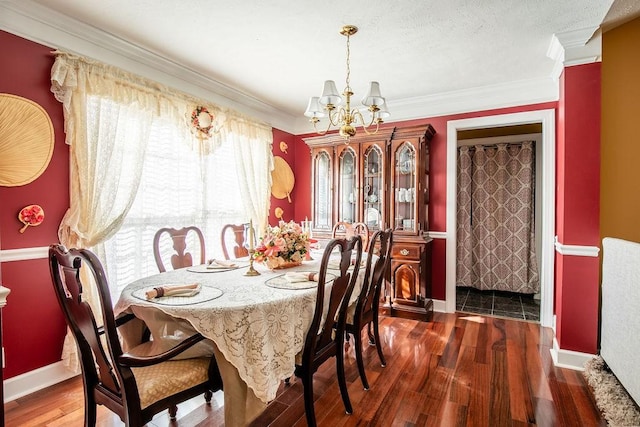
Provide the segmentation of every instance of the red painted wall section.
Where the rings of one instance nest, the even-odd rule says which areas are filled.
[[[469,118],[557,108],[557,102],[539,104],[460,114],[443,116],[387,124],[387,126],[407,126],[430,123],[437,132],[430,144],[430,172],[429,177],[430,189],[429,231],[446,232],[446,210],[447,204],[446,195],[447,173],[446,167],[447,137],[447,121]],[[302,138],[315,135],[299,135],[296,144],[296,167],[295,171],[297,183],[301,181],[306,174],[308,178],[307,191],[304,195],[298,193],[296,199],[296,217],[303,219],[305,215],[310,215],[311,197],[311,168],[310,151],[304,142]],[[434,243],[432,263],[432,298],[444,300],[446,293],[446,245],[444,240],[438,238]]]
[[[295,170],[295,153],[296,151],[295,136],[286,132],[274,128],[272,131],[273,135],[273,142],[272,151],[274,156],[282,157],[289,165],[293,169],[296,181],[291,196],[291,204],[286,198],[280,199],[271,196],[271,200],[269,212],[269,225],[276,225],[279,221],[275,215],[275,210],[277,206],[283,209],[283,219],[287,221],[294,219],[294,209],[293,207],[296,203],[296,196],[299,185]]]
[[[556,275],[556,289],[561,289],[561,294],[556,303],[556,336],[559,346],[563,350],[569,350],[591,354],[597,354],[599,303],[599,276],[600,262],[598,257],[572,256],[557,255],[556,265],[563,266]],[[555,295],[558,299],[558,291]]]
[[[558,193],[558,201],[563,198],[563,209],[561,219],[564,223],[561,244],[600,246],[599,221],[600,183],[599,173],[600,167],[600,148],[601,62],[570,67],[564,70],[564,116],[563,120],[564,136],[559,146],[563,148],[563,160],[557,162],[565,168],[561,181],[564,185],[563,191]]]
[[[17,187],[0,187],[0,230],[1,250],[45,247],[58,241],[57,232],[61,220],[69,205],[69,151],[64,139],[62,107],[50,91],[50,70],[53,63],[52,49],[0,31],[0,43],[2,47],[3,65],[0,69],[0,92],[16,95],[35,101],[46,110],[52,121],[55,133],[55,145],[52,159],[44,173],[32,183]],[[62,342],[66,330],[64,321],[52,288],[47,258],[33,260],[4,262],[0,264],[2,272],[2,284],[12,290],[3,311],[3,337],[6,361],[5,379],[57,362],[60,358]],[[19,210],[28,204],[40,204],[45,212],[45,219],[42,225],[28,228],[23,234],[18,233],[22,225],[17,218]]]
[[[559,82],[559,92],[560,96],[558,104],[558,109],[556,115],[556,123],[557,127],[556,132],[556,215],[555,219],[556,223],[556,235],[561,243],[564,241],[565,209],[565,199],[564,201],[565,187],[564,181],[565,175],[565,148],[566,144],[565,139],[565,101],[566,97],[565,86],[565,73],[563,72],[560,77]]]
[[[561,84],[557,145],[557,233],[559,242],[565,245],[600,246],[599,214],[600,194],[600,147],[601,63],[594,63],[564,68]],[[560,349],[596,354],[597,350],[599,306],[599,269],[600,261],[598,257],[573,256],[556,254],[555,310],[556,314],[556,333]]]

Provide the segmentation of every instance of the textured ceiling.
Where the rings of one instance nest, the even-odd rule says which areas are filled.
[[[392,113],[391,121],[404,118],[393,116],[394,108],[418,98],[435,99],[442,94],[451,94],[483,87],[489,88],[551,78],[556,62],[546,55],[554,34],[566,33],[601,26],[614,0],[407,0],[400,2],[381,0],[357,0],[293,1],[279,0],[224,2],[213,0],[136,0],[87,1],[83,0],[23,0],[20,4],[44,7],[104,32],[109,38],[121,39],[171,62],[181,68],[198,74],[293,117],[302,117],[309,95],[319,95],[324,79],[335,80],[339,90],[344,88],[346,69],[346,38],[338,33],[344,24],[354,24],[361,30],[351,38],[351,84],[356,100],[360,101],[370,80],[379,81]],[[622,5],[615,14],[618,20],[637,12],[639,1],[631,0],[630,6]],[[70,35],[78,29],[68,28]]]

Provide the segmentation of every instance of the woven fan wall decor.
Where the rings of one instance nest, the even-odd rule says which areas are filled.
[[[291,202],[290,194],[295,184],[295,179],[294,174],[290,166],[285,159],[279,156],[274,156],[274,168],[271,174],[272,176],[272,185],[271,192],[273,196],[278,199],[282,199],[287,198],[290,204]]]
[[[0,96],[0,185],[9,187],[25,185],[37,179],[46,169],[51,159],[55,141],[53,125],[49,116],[40,105],[30,100],[3,92]]]

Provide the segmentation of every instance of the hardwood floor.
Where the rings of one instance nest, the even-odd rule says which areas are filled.
[[[315,406],[319,426],[516,426],[606,426],[605,422],[595,405],[581,372],[554,367],[549,351],[552,341],[552,332],[535,323],[471,315],[435,313],[433,322],[428,323],[396,318],[382,318],[380,331],[387,363],[385,368],[380,367],[374,345],[367,347],[364,354],[370,390],[364,392],[358,376],[353,348],[348,345],[348,356],[345,363],[350,396],[354,409],[353,415],[345,415],[335,376],[335,362],[328,361],[314,376]],[[6,426],[81,426],[83,421],[82,383],[79,377],[5,404]],[[295,381],[288,385],[281,384],[277,397],[251,426],[257,427],[268,426],[305,426],[301,382]],[[179,406],[177,422],[170,423],[166,412],[156,416],[150,426],[224,426],[222,393],[217,392],[210,406],[205,404],[203,396],[195,398]],[[122,426],[120,420],[103,407],[99,407],[98,426]]]

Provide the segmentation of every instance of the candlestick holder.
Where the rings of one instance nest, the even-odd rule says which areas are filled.
[[[253,256],[255,252],[255,249],[249,249],[249,268],[245,274],[243,275],[248,276],[257,276],[262,274],[257,271],[255,270],[253,266],[254,260]]]

